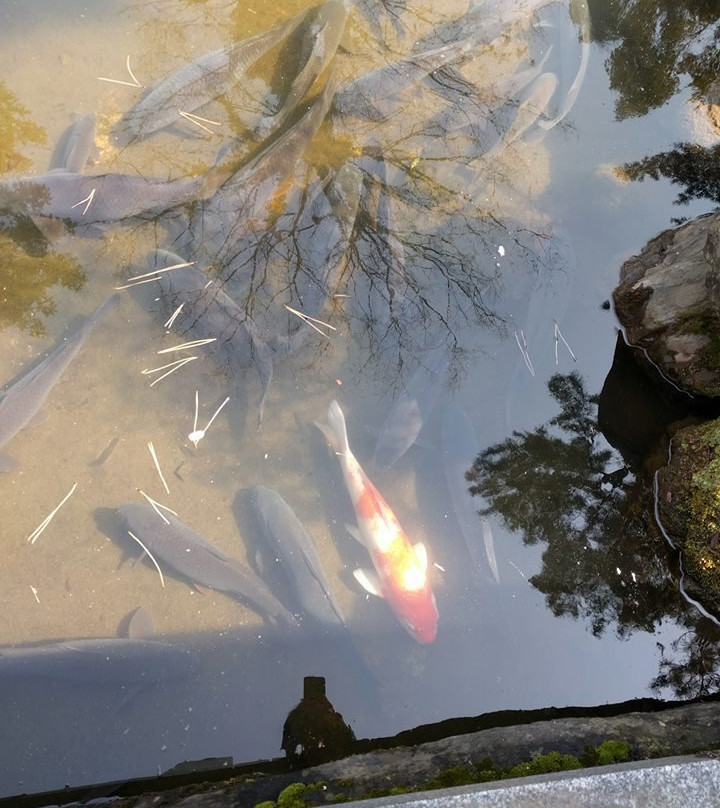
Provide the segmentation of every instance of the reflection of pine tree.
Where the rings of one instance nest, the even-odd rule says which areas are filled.
[[[675,0],[589,0],[592,36],[595,41],[614,44],[606,65],[612,89],[618,94],[616,113],[618,119],[644,115],[667,102],[684,84],[688,74],[698,96],[705,92],[720,70],[720,56],[717,45],[719,20],[717,0],[686,0],[680,3]]]
[[[670,687],[679,698],[695,698],[709,695],[720,691],[720,627],[707,618],[700,618],[695,625],[672,643],[671,647],[673,651],[681,655],[679,660],[673,660],[665,656],[664,649],[661,645],[662,656],[660,663],[660,672],[650,685],[655,692]]]
[[[671,151],[659,153],[641,160],[623,165],[621,171],[628,179],[642,181],[646,176],[656,180],[662,177],[670,179],[674,184],[682,185],[686,188],[678,194],[676,204],[685,204],[694,199],[707,198],[720,203],[720,146],[706,147],[689,143],[676,144]]]
[[[530,432],[514,432],[512,437],[481,452],[468,475],[471,491],[488,501],[484,514],[498,513],[509,528],[522,533],[525,544],[546,543],[542,571],[531,579],[531,583],[546,595],[548,604],[555,615],[589,618],[593,633],[600,635],[609,623],[615,622],[619,636],[638,628],[650,631],[669,613],[676,613],[679,607],[667,565],[667,550],[655,532],[648,535],[648,523],[622,484],[628,472],[616,462],[612,450],[598,446],[600,438],[596,422],[596,397],[587,395],[579,373],[553,376],[547,384],[562,411],[548,423]]]

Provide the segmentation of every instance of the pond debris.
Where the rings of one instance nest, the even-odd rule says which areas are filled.
[[[123,290],[147,283],[151,283],[156,281],[159,274],[165,272],[192,266],[196,263],[192,261],[190,262],[182,262],[166,267],[158,268],[146,273],[128,278],[125,285],[114,287],[115,290]]]
[[[160,512],[159,508],[162,508],[170,513],[175,516],[179,515],[175,511],[159,502],[155,500],[140,489],[137,489],[139,493],[143,496],[158,514],[168,525],[170,521]]]
[[[217,341],[216,337],[201,339],[190,341],[163,349],[157,351],[158,355],[202,346]]]
[[[157,471],[163,485],[165,489],[168,494],[170,493],[169,488],[162,472],[156,452],[152,441],[149,441],[147,445]]]
[[[558,343],[560,339],[570,354],[571,358],[576,362],[577,358],[562,334],[558,325],[555,320],[554,327],[555,357],[555,364],[558,365]]]
[[[83,217],[86,213],[94,199],[97,189],[93,188],[88,195],[88,196],[71,206],[72,209],[78,207],[84,203],[86,203],[82,213]]]
[[[142,88],[143,86],[136,78],[130,66],[130,55],[128,54],[126,61],[126,68],[132,80],[131,82],[105,77],[96,77],[99,80],[137,88]]]
[[[204,124],[209,124],[215,126],[222,126],[221,122],[211,120],[183,110],[178,110],[179,115],[190,122],[196,125],[205,131],[210,134],[215,134],[215,132]]]
[[[145,369],[141,371],[142,375],[149,375],[169,368],[169,370],[161,376],[154,380],[150,385],[150,388],[186,364],[198,358],[195,354],[193,356],[182,358],[165,365],[152,369]]]
[[[153,556],[143,542],[134,534],[131,531],[127,531],[129,536],[138,543],[145,553],[150,559],[156,568],[158,572],[160,579],[161,585],[163,588],[165,587],[163,574],[157,562]]]
[[[56,507],[28,537],[27,542],[34,544],[41,534],[49,524],[56,513],[74,492],[77,486],[77,482],[75,482],[68,493]]]
[[[195,411],[193,431],[188,435],[188,439],[197,447],[198,443],[202,439],[212,423],[220,412],[230,399],[230,396],[226,397],[210,419],[205,428],[198,430],[197,426],[199,403],[199,393],[196,389],[195,398]]]
[[[515,330],[514,334],[515,338],[522,355],[527,368],[533,378],[536,375],[528,352],[527,342],[522,328],[519,333]]]
[[[314,322],[330,329],[335,332],[337,329],[328,323],[299,311],[284,303],[284,308],[297,316],[307,324],[323,336],[329,339],[329,335],[324,333]]]
[[[165,328],[170,329],[174,323],[175,319],[179,316],[185,304],[183,302],[178,306],[168,320],[163,324]]]
[[[30,588],[37,603],[40,604],[40,601],[37,588],[30,584]]]

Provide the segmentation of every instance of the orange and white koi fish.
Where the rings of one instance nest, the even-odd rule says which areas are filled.
[[[375,571],[356,569],[353,574],[357,581],[371,594],[385,598],[397,618],[414,639],[422,643],[432,643],[436,638],[438,614],[435,599],[427,576],[428,560],[423,543],[412,545],[393,512],[367,476],[349,448],[344,416],[338,403],[332,400],[328,412],[328,425],[317,424],[339,458],[346,486],[352,500],[359,528],[348,527],[348,531],[368,549]]]

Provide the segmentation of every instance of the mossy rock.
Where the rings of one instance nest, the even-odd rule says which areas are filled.
[[[673,438],[671,459],[667,466],[658,472],[658,504],[661,521],[665,529],[684,554],[684,568],[691,581],[692,591],[710,611],[720,612],[720,419],[682,429]]]

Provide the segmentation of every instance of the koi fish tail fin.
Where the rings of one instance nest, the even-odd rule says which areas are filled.
[[[344,416],[340,407],[337,401],[333,400],[329,406],[328,415],[328,424],[322,424],[316,421],[315,424],[323,434],[335,453],[344,454],[349,453],[349,447]]]

